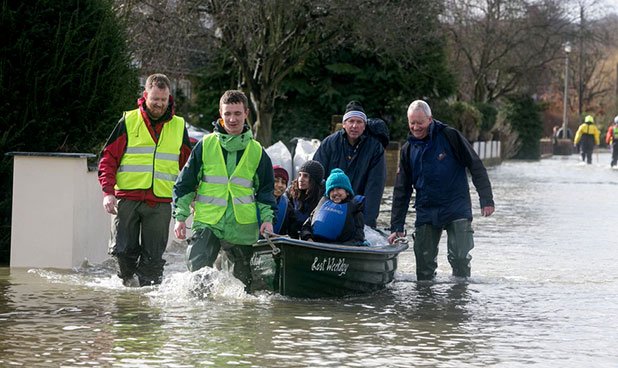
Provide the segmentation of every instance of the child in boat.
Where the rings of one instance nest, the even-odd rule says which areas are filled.
[[[326,182],[326,192],[311,215],[304,223],[301,232],[301,239],[350,245],[366,245],[364,230],[363,202],[364,196],[355,196],[349,178],[340,168],[333,169]]]
[[[298,226],[294,229],[296,222],[296,220],[292,203],[285,192],[288,186],[289,176],[288,172],[281,165],[273,165],[274,177],[275,178],[274,185],[274,194],[277,205],[277,210],[275,218],[273,230],[275,234],[282,235],[287,235],[291,233],[298,233]]]
[[[303,224],[317,205],[323,192],[323,188],[324,168],[318,161],[308,160],[300,167],[297,178],[293,181],[288,190],[287,195],[293,206],[295,222],[290,222],[290,226],[288,229],[288,235],[293,238],[299,239],[299,233]]]

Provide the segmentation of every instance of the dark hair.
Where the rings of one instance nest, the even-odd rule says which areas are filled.
[[[167,76],[163,74],[157,73],[158,74],[153,74],[148,77],[145,84],[145,90],[149,90],[154,86],[161,89],[171,89],[171,85],[170,81]]]
[[[246,96],[242,91],[238,90],[226,90],[220,99],[219,106],[226,104],[235,104],[242,103],[245,109],[248,109],[249,105],[248,104],[248,100]]]
[[[288,197],[292,200],[297,199],[301,204],[301,208],[299,209],[303,212],[309,212],[313,210],[317,205],[321,197],[324,190],[322,183],[317,183],[314,178],[309,175],[309,188],[305,190],[301,190],[298,185],[298,179],[294,179],[288,190]]]

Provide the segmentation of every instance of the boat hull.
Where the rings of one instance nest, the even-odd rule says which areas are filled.
[[[334,244],[310,242],[285,238],[276,238],[271,241],[273,246],[280,250],[279,254],[274,256],[272,278],[272,289],[286,296],[310,298],[323,297],[337,297],[374,292],[382,289],[393,280],[397,265],[398,254],[408,248],[408,244],[401,244],[392,246],[366,247],[350,246]],[[266,260],[268,256],[272,254],[272,248],[267,242],[262,241],[256,244],[256,257]],[[263,267],[262,271],[267,271],[267,267]]]

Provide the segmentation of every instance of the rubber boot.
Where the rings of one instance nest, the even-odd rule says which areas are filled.
[[[245,292],[249,293],[251,292],[252,276],[252,272],[250,264],[253,253],[253,247],[249,245],[234,245],[230,248],[224,250],[228,257],[234,264],[233,275],[245,284]]]
[[[141,256],[139,264],[136,272],[139,282],[140,286],[145,286],[156,285],[161,284],[163,271],[166,261],[161,259],[162,260],[155,260]]]
[[[461,219],[453,222],[446,227],[448,240],[447,241],[448,253],[447,258],[452,268],[452,275],[458,277],[470,277],[471,273],[470,260],[471,262],[472,256],[468,253],[474,248],[473,235],[473,231],[471,225],[471,221],[467,219]]]
[[[138,258],[137,257],[121,255],[115,255],[116,260],[118,265],[118,272],[117,274],[120,279],[122,279],[123,285],[127,287],[135,287],[139,286],[139,282],[135,278],[135,273],[136,271]]]
[[[423,225],[416,228],[414,236],[414,250],[416,262],[416,268],[417,280],[432,280],[436,276],[438,249],[438,244],[440,240],[442,229],[440,228],[435,228],[430,225]]]

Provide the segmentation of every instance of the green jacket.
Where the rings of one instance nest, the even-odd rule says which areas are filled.
[[[190,216],[191,204],[195,198],[197,189],[202,179],[203,151],[202,140],[195,145],[187,163],[181,172],[173,190],[173,198],[174,218],[179,221],[184,221]],[[251,245],[257,241],[259,234],[259,224],[239,224],[235,216],[232,201],[228,199],[228,205],[224,215],[218,223],[210,225],[194,220],[192,227],[194,232],[207,226],[220,239],[233,244]],[[273,194],[274,186],[274,177],[271,158],[263,150],[254,179],[254,190],[259,222],[272,222],[276,208],[276,202]],[[246,127],[244,132],[237,136],[228,135],[218,123],[215,127],[215,134],[218,134],[228,174],[233,173],[249,142],[253,139],[251,131]]]

